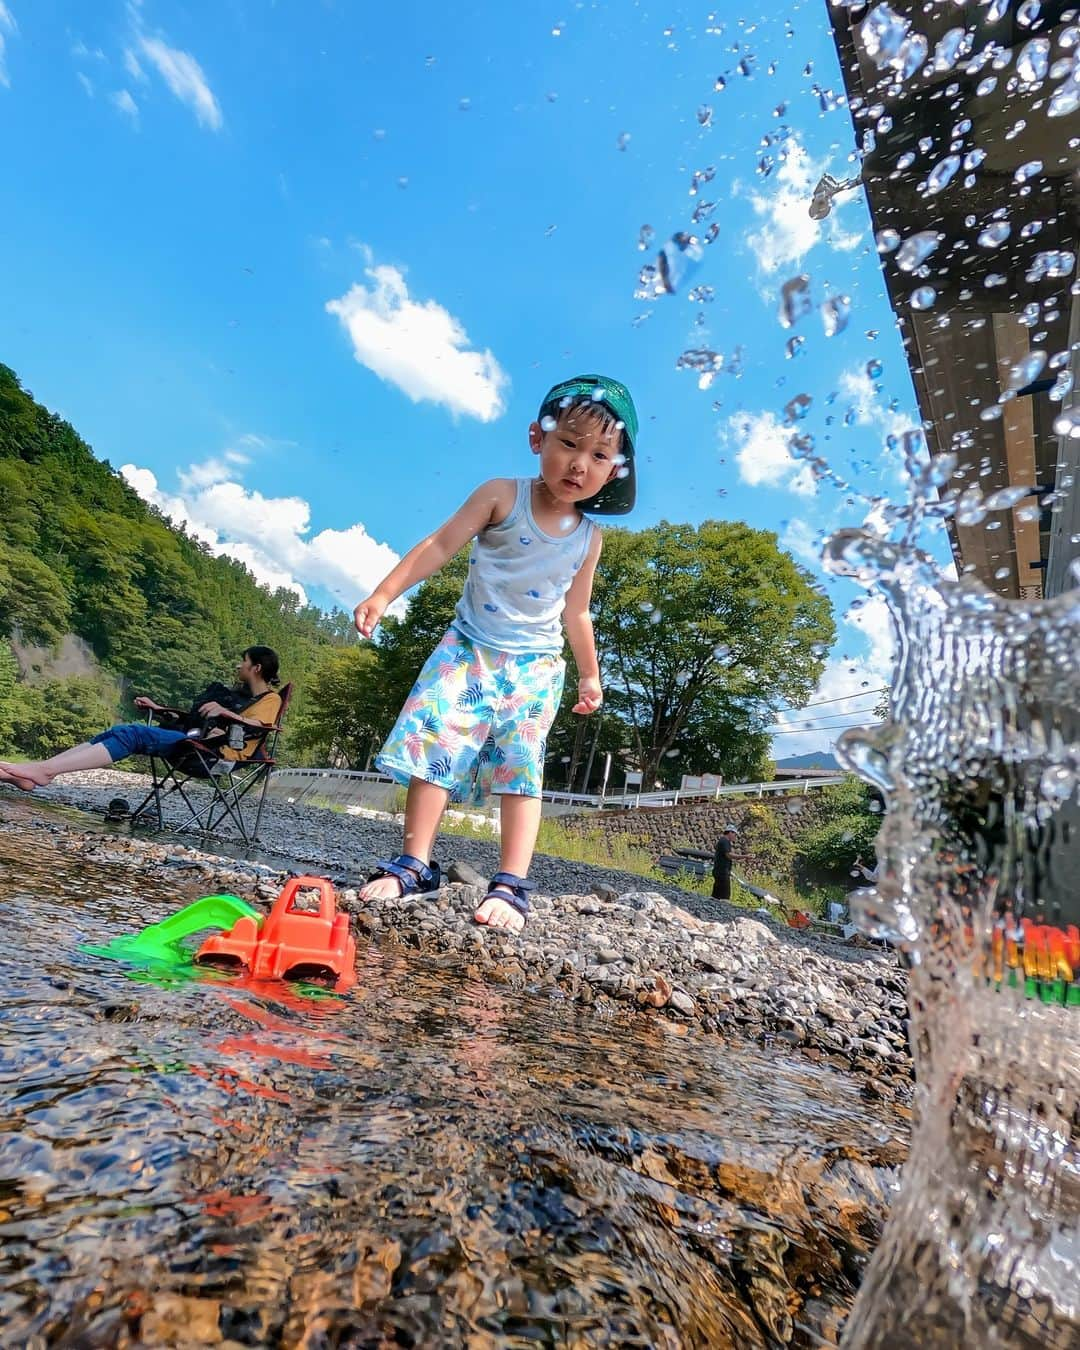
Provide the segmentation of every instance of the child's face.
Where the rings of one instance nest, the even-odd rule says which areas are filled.
[[[528,428],[532,451],[540,456],[540,473],[547,488],[558,501],[570,504],[588,500],[615,476],[622,461],[620,454],[622,432],[614,427],[604,428],[598,419],[572,409],[561,415],[555,428],[546,432],[536,421]]]

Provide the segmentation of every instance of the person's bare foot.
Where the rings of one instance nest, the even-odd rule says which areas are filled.
[[[18,765],[0,761],[0,782],[6,782],[27,792],[32,791],[38,787],[47,786],[51,779],[49,775],[43,774],[32,765]]]
[[[393,875],[386,875],[372,879],[358,890],[358,899],[362,901],[378,900],[396,898],[403,894],[403,886],[401,880]]]
[[[525,917],[509,902],[499,898],[497,894],[492,894],[485,899],[473,916],[478,924],[494,928],[505,929],[512,932],[521,932],[525,925]],[[500,884],[496,884],[495,890],[507,890]]]

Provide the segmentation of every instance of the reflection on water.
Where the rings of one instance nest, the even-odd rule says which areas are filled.
[[[41,842],[0,835],[0,903],[7,927],[0,1013],[0,1074],[4,1099],[0,1147],[0,1317],[8,1345],[213,1343],[220,1335],[246,1345],[518,1345],[738,1347],[833,1344],[884,1216],[901,1147],[897,1124],[863,1102],[856,1083],[816,1066],[717,1041],[683,1037],[638,1019],[606,1024],[545,1000],[469,984],[410,959],[361,945],[358,989],[347,998],[305,997],[278,984],[252,988],[211,975],[165,988],[77,950],[80,942],[101,941],[160,918],[192,897],[131,873],[82,869]]]

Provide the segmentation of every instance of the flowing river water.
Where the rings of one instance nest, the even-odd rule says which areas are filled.
[[[855,1077],[749,1044],[685,1034],[643,1016],[605,1020],[543,997],[470,983],[413,955],[361,943],[356,990],[343,997],[279,984],[257,987],[213,973],[158,983],[79,950],[162,918],[198,894],[126,869],[90,868],[33,834],[0,833],[0,908],[5,926],[0,1037],[0,1322],[4,1345],[570,1346],[754,1347],[835,1344],[891,1199],[907,1133],[895,1107],[867,1102]]]

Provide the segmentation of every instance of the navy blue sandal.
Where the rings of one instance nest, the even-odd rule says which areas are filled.
[[[442,882],[441,870],[437,863],[432,862],[430,866],[425,864],[419,859],[411,855],[401,854],[390,860],[378,860],[375,869],[367,880],[371,882],[382,877],[394,876],[401,885],[401,896],[433,894],[439,890]]]
[[[526,879],[507,872],[500,871],[493,875],[481,904],[490,899],[498,899],[509,905],[527,920],[531,911],[527,893],[534,889],[534,885]]]

